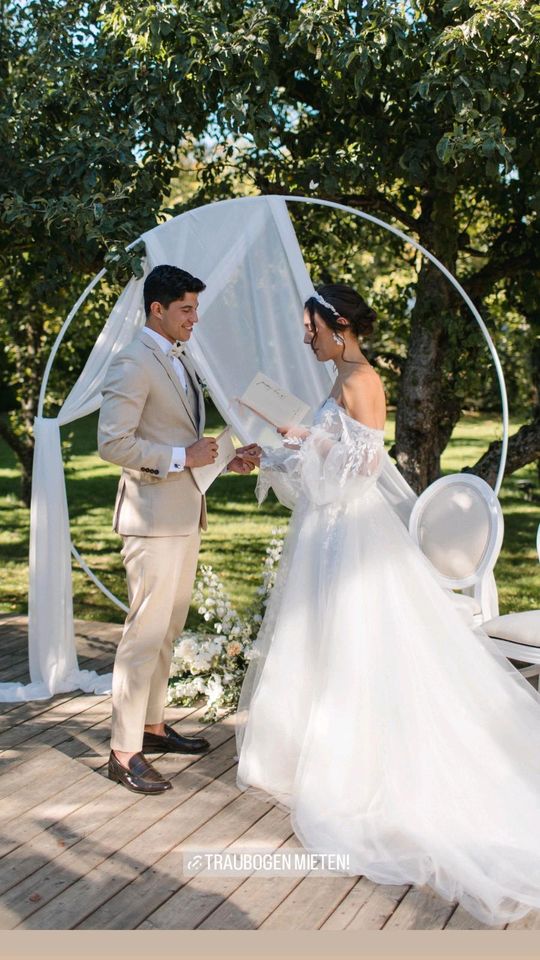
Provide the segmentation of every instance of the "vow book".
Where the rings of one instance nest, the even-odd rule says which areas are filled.
[[[263,373],[258,372],[238,401],[260,417],[275,427],[279,427],[298,424],[310,409],[309,405],[273,381]]]
[[[212,483],[227,465],[235,456],[235,448],[232,441],[232,427],[228,427],[217,436],[218,454],[216,459],[213,463],[202,466],[191,468],[194,478],[201,493],[205,493]]]

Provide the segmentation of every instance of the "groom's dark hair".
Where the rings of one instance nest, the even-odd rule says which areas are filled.
[[[167,307],[174,301],[183,299],[186,293],[198,293],[204,290],[206,286],[203,281],[184,270],[174,266],[165,264],[160,264],[151,271],[146,278],[144,285],[144,303],[146,316],[149,316],[151,303],[157,301]]]

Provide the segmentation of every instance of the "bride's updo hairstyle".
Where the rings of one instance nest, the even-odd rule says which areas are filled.
[[[376,314],[353,287],[343,283],[317,285],[316,289],[318,295],[327,303],[323,303],[317,297],[312,296],[305,302],[304,307],[310,318],[312,330],[315,335],[311,343],[313,349],[316,336],[315,313],[316,311],[330,329],[338,334],[343,334],[344,326],[338,322],[338,316],[346,319],[353,334],[358,338],[369,337],[373,331]]]

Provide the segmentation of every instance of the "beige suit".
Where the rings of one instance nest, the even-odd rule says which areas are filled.
[[[113,676],[112,749],[129,752],[141,750],[144,725],[162,722],[173,646],[184,627],[196,571],[201,529],[207,526],[205,501],[189,468],[176,472],[169,472],[173,447],[188,447],[202,437],[204,426],[204,399],[194,371],[184,354],[181,359],[187,374],[188,390],[187,395],[171,362],[152,338],[143,332],[112,360],[104,383],[98,430],[98,445],[101,458],[122,466],[112,525],[125,541],[121,553],[126,571],[130,607],[116,655]]]

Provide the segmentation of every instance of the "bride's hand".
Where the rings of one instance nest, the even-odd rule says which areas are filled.
[[[293,448],[298,446],[301,442],[309,436],[310,432],[307,428],[300,426],[292,426],[288,427],[278,427],[277,431],[284,439],[284,445]]]

